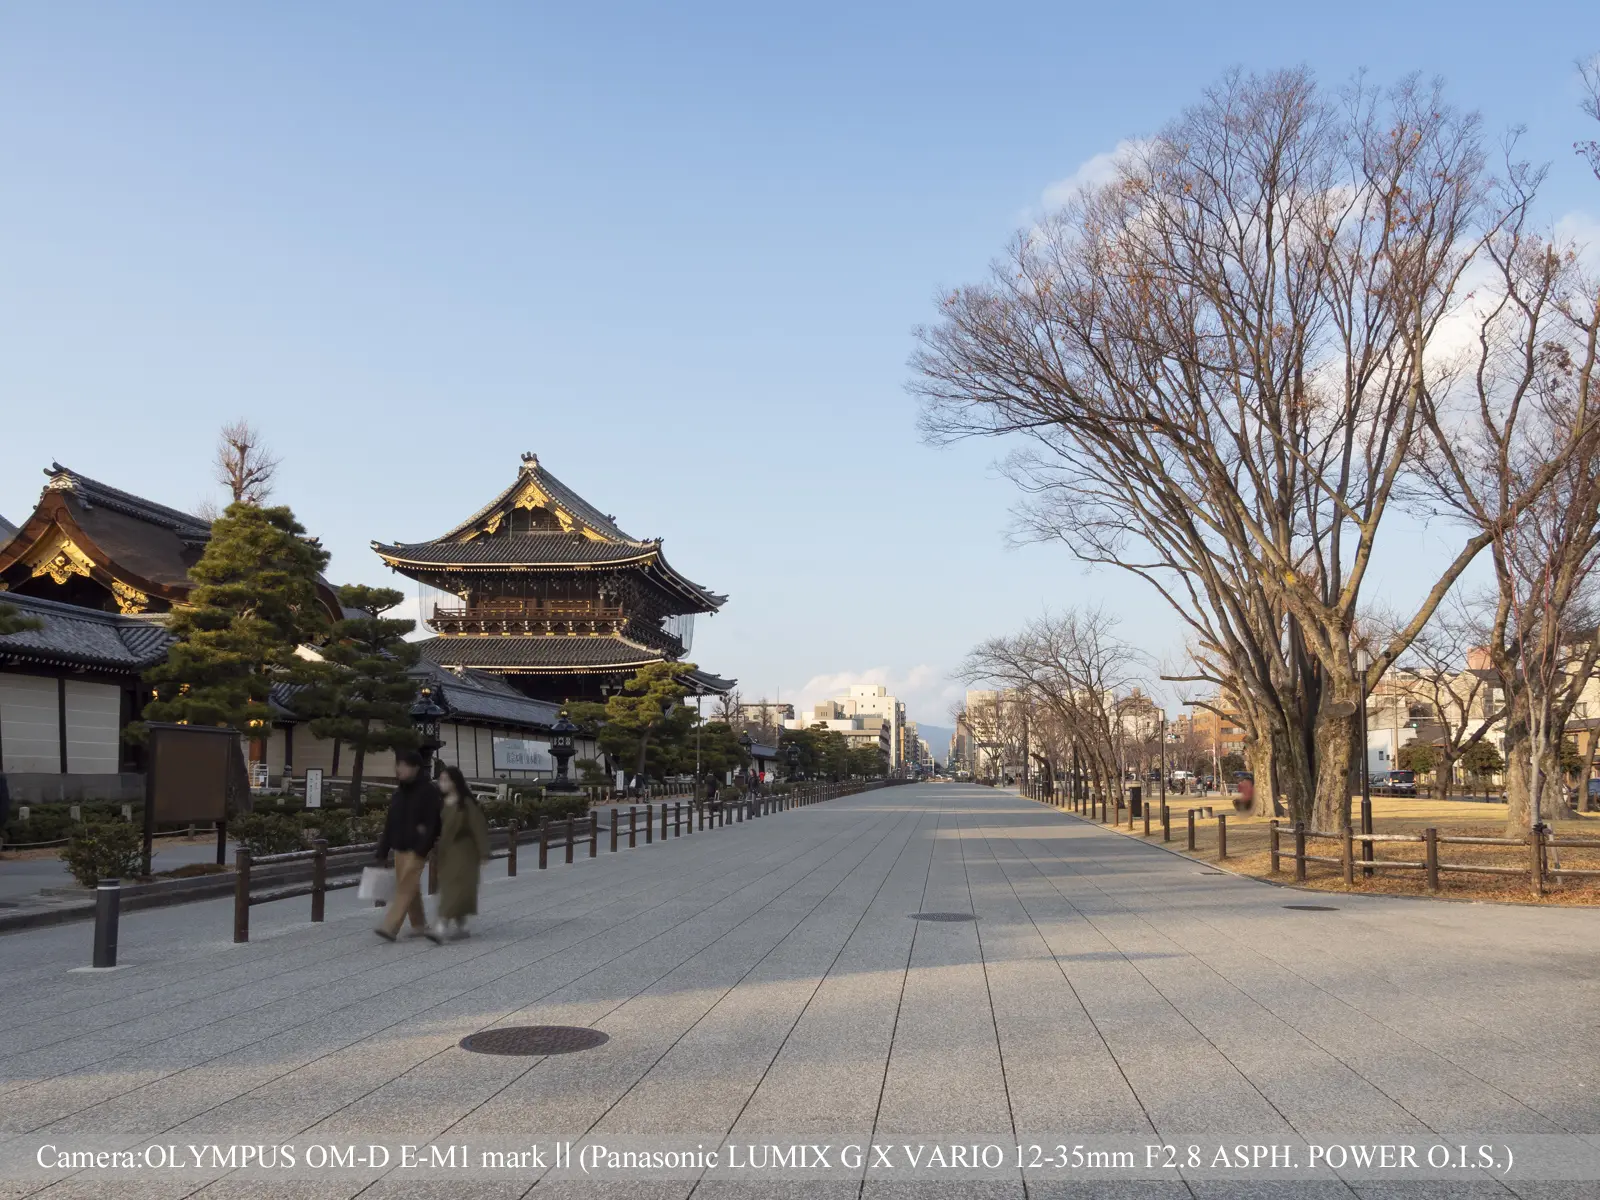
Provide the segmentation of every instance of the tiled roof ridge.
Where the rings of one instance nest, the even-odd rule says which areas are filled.
[[[64,487],[74,492],[87,507],[99,505],[178,532],[192,534],[197,539],[209,539],[211,526],[200,517],[127,492],[81,474],[53,461],[51,467],[44,472],[51,478],[45,490]],[[65,485],[57,481],[66,480]]]

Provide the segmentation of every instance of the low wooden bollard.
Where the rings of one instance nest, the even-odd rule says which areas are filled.
[[[1370,797],[1363,797],[1361,804],[1361,832],[1366,835],[1373,835],[1373,811]],[[1364,863],[1371,863],[1375,857],[1375,843],[1368,838],[1362,840],[1361,851],[1361,856]],[[1373,874],[1373,868],[1369,866],[1363,866],[1363,878],[1371,878]]]
[[[672,825],[674,838],[681,836],[681,802],[674,801],[673,806]]]
[[[618,849],[619,827],[619,809],[613,806],[610,811],[610,852],[615,853]]]
[[[1306,830],[1303,822],[1296,822],[1294,829],[1295,837],[1295,877],[1297,881],[1302,882],[1306,880],[1307,863],[1305,858],[1306,848]]]
[[[661,807],[661,838],[663,841],[667,840],[668,834],[668,804],[664,801]]]
[[[1170,807],[1164,802],[1161,809],[1162,839],[1164,843],[1170,843],[1171,839],[1171,812]]]
[[[575,817],[569,815],[565,822],[565,851],[564,860],[566,864],[572,864],[574,856]]]
[[[1218,860],[1224,860],[1228,857],[1227,846],[1227,835],[1226,814],[1217,814],[1216,818],[1218,823]]]
[[[547,869],[548,863],[549,835],[549,822],[547,816],[541,816],[539,828],[539,860],[538,865],[540,870]]]
[[[1196,810],[1191,808],[1187,810],[1187,849],[1194,852],[1197,848],[1196,835]]]
[[[507,877],[515,877],[517,873],[517,863],[519,836],[520,832],[519,823],[514,819],[509,822],[508,829]]]
[[[1347,887],[1354,887],[1354,867],[1355,855],[1353,830],[1347,824],[1342,830],[1341,860],[1344,882]]]
[[[249,938],[249,901],[251,858],[249,851],[243,847],[236,851],[235,868],[236,872],[234,918],[234,935],[233,939],[235,943],[247,943]]]
[[[1148,802],[1142,806],[1143,810],[1143,836],[1148,838],[1151,833],[1151,806]]]
[[[1427,886],[1430,892],[1439,892],[1438,833],[1436,827],[1424,829],[1425,870]]]
[[[1528,842],[1530,853],[1530,877],[1533,894],[1535,898],[1544,896],[1544,861],[1544,826],[1535,824],[1530,831]]]
[[[630,849],[635,848],[637,843],[637,809],[635,805],[630,805],[629,810],[629,819],[628,844]]]
[[[597,857],[598,847],[598,814],[591,808],[590,818],[589,857],[593,858]]]
[[[314,924],[324,922],[325,914],[327,851],[327,842],[323,839],[315,839],[313,843],[314,852],[313,861],[311,920]]]
[[[654,830],[654,809],[653,804],[647,802],[644,808],[645,840],[647,845],[653,844]]]
[[[1271,819],[1269,823],[1269,839],[1270,873],[1277,874],[1280,869],[1280,829],[1276,819]]]

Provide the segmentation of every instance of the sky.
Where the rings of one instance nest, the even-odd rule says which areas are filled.
[[[1584,129],[1573,56],[1600,51],[1600,22],[1580,0],[1295,6],[1274,4],[660,4],[15,4],[0,12],[0,514],[17,522],[31,510],[51,461],[179,508],[218,498],[208,467],[218,426],[243,415],[284,458],[276,494],[331,551],[335,582],[395,583],[368,543],[436,537],[508,485],[525,449],[637,537],[662,537],[673,565],[731,600],[697,627],[693,656],[706,669],[738,678],[743,695],[810,704],[853,682],[882,682],[907,701],[911,719],[942,726],[964,687],[950,674],[970,647],[1050,609],[1103,603],[1157,663],[1182,653],[1177,622],[1136,581],[1082,570],[1061,548],[1005,545],[1015,493],[992,466],[1001,445],[932,448],[919,440],[906,360],[941,288],[979,279],[1011,235],[1124,142],[1156,131],[1226,70],[1308,65],[1326,82],[1436,74],[1495,131],[1524,126],[1523,153],[1551,164],[1544,214],[1600,237],[1600,189],[1571,151]],[[1399,525],[1381,548],[1374,594],[1412,595],[1450,531]]]

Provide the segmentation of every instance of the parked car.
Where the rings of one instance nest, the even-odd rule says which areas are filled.
[[[1371,789],[1376,795],[1415,796],[1417,792],[1414,770],[1395,770],[1379,773],[1372,778]]]

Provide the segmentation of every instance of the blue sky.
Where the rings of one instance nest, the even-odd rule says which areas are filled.
[[[1053,185],[1126,138],[1152,132],[1227,68],[1308,64],[1333,83],[1364,67],[1379,81],[1413,70],[1445,76],[1458,103],[1481,109],[1492,129],[1526,124],[1525,152],[1554,165],[1545,198],[1550,219],[1600,215],[1600,191],[1570,152],[1583,129],[1572,57],[1600,49],[1600,25],[1588,3],[1543,1],[1520,5],[1350,3],[1333,10],[1272,4],[980,5],[7,4],[0,24],[0,513],[17,520],[31,508],[50,460],[180,507],[214,494],[207,465],[217,425],[244,414],[286,459],[278,493],[327,544],[337,581],[386,579],[368,541],[433,537],[504,486],[526,448],[638,536],[662,536],[675,566],[733,599],[698,629],[695,658],[756,694],[811,700],[852,679],[887,681],[909,699],[912,718],[946,725],[951,669],[970,645],[1051,606],[1104,601],[1125,616],[1125,633],[1159,655],[1181,648],[1174,621],[1134,583],[1081,571],[1060,549],[1003,547],[1012,491],[988,466],[998,446],[932,450],[918,442],[904,361],[938,288],[974,279]],[[1408,527],[1389,541],[1381,584],[1404,597],[1441,535]]]

